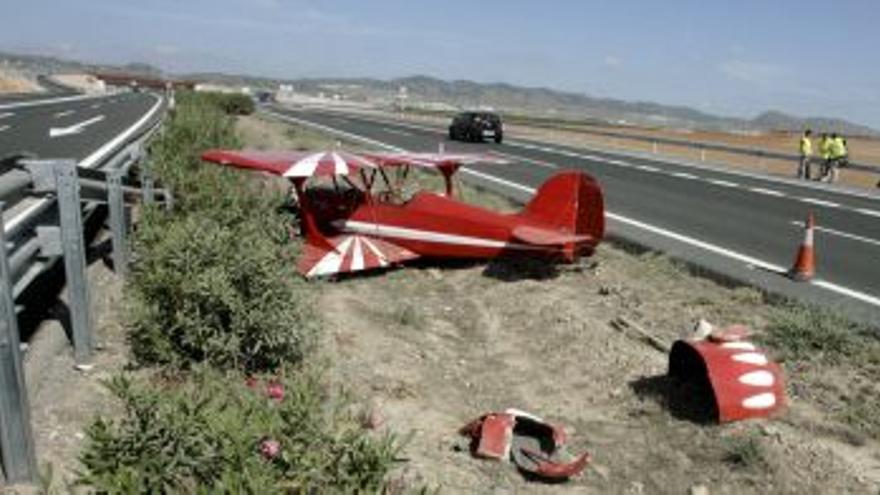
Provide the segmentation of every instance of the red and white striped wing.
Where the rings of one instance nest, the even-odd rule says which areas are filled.
[[[291,152],[283,151],[279,152],[246,150],[242,151],[234,150],[210,150],[202,153],[202,159],[223,165],[258,170],[288,177],[306,178],[316,176],[348,175],[362,168],[374,168],[379,166],[368,157],[341,151],[303,152]]]
[[[284,177],[301,177],[347,175],[363,168],[376,168],[377,164],[368,158],[355,154],[339,151],[331,151],[329,152],[320,152],[309,154],[294,162],[290,166],[284,173]]]
[[[354,234],[337,236],[327,239],[336,248],[332,250],[307,243],[298,263],[298,269],[305,277],[309,278],[388,267],[406,261],[418,258],[417,254],[390,242],[373,237]]]

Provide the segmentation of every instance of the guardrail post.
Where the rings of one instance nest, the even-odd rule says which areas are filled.
[[[6,247],[5,227],[2,220],[3,203],[0,203],[0,450],[3,468],[7,481],[14,483],[36,481],[38,473],[30,419],[30,411],[22,364],[19,331],[12,292],[13,287]]]
[[[79,363],[85,363],[90,359],[93,345],[90,311],[90,301],[86,279],[86,261],[80,202],[80,193],[76,169],[76,162],[72,160],[60,160],[53,162],[60,222],[62,245],[69,302],[68,300],[75,360]]]
[[[706,151],[705,147],[701,146],[700,149],[700,158],[702,162],[705,162],[706,160]]]
[[[112,234],[112,255],[114,272],[124,277],[126,275],[128,258],[127,252],[125,206],[122,191],[122,173],[118,170],[111,170],[107,174],[109,220]]]
[[[652,140],[652,150],[653,154],[657,154],[658,152],[658,143],[655,139],[653,142]]]

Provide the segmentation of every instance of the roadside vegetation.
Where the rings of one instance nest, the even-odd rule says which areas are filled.
[[[379,491],[399,446],[394,437],[364,431],[348,404],[329,388],[315,347],[321,331],[319,318],[312,309],[315,285],[306,286],[292,269],[297,245],[288,232],[291,218],[280,208],[285,194],[241,173],[201,163],[198,155],[207,148],[239,146],[233,115],[253,111],[239,96],[178,94],[178,109],[150,150],[156,176],[173,191],[177,200],[174,212],[152,207],[143,211],[134,242],[134,265],[126,287],[127,323],[134,370],[109,381],[108,386],[124,407],[121,417],[98,416],[88,430],[79,483],[99,493],[223,492],[234,493]]]

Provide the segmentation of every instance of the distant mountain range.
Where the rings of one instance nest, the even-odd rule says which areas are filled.
[[[493,108],[503,112],[580,121],[597,121],[614,124],[739,132],[797,131],[808,127],[818,131],[838,132],[851,136],[880,136],[880,131],[841,119],[822,117],[803,118],[776,111],[767,111],[752,119],[743,119],[714,115],[686,106],[676,106],[647,102],[629,102],[616,99],[591,97],[587,95],[544,88],[524,87],[503,83],[481,83],[470,81],[448,81],[426,76],[417,76],[385,80],[363,78],[283,79],[212,73],[164,74],[168,77],[255,88],[277,89],[279,84],[292,84],[298,93],[337,95],[348,100],[392,103],[398,99],[402,87],[406,88],[406,104],[414,107],[458,109],[473,108]],[[117,66],[84,63],[52,57],[0,53],[0,62],[38,74],[49,74],[57,72],[121,71],[150,76],[161,75],[162,71],[147,64],[132,64]]]

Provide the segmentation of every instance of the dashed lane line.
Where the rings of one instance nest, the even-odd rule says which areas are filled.
[[[846,232],[840,231],[835,229],[824,227],[816,224],[813,228],[817,231],[853,240],[877,246],[880,246],[880,240]],[[803,221],[792,220],[790,223],[804,229],[805,225]]]
[[[862,208],[857,208],[854,210],[865,215],[872,216],[880,218],[880,211]]]
[[[786,197],[786,194],[780,191],[770,189],[755,187],[749,188],[749,190],[756,193],[761,194],[777,197]]]
[[[671,175],[679,178],[691,180],[697,180],[701,179],[701,178],[693,174],[688,173],[684,172],[672,172]]]
[[[0,132],[3,132],[11,128],[11,126],[9,125],[2,125],[4,126],[0,126]]]
[[[11,112],[6,112],[4,113],[0,113],[0,119],[3,119],[14,116],[15,114]]]
[[[740,187],[740,184],[734,182],[716,179],[706,179],[709,183],[723,187],[734,188]]]
[[[827,207],[838,208],[842,206],[838,203],[824,200],[816,198],[806,197],[798,197],[797,199],[802,202],[813,204]]]
[[[56,118],[61,118],[72,114],[76,112],[73,110],[67,110],[65,111],[59,112],[54,114],[53,117]]]

